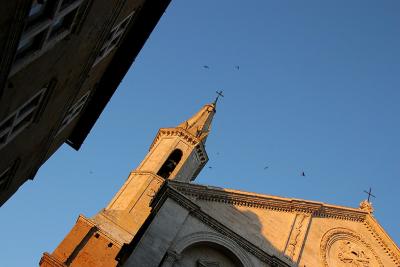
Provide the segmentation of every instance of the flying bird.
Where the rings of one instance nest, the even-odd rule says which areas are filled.
[[[204,65],[203,68],[205,69],[209,69],[211,68],[207,65]]]
[[[305,177],[306,176],[304,171],[302,171],[301,176]]]
[[[212,169],[212,167],[210,166],[207,168]]]
[[[269,166],[265,166],[264,169],[265,170],[269,168]]]
[[[240,68],[238,65],[234,67],[237,69],[238,71]]]

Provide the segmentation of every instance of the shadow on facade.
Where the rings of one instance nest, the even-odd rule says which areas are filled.
[[[164,185],[157,195],[153,212],[131,243],[124,246],[120,254],[118,255],[120,266],[194,267],[216,267],[225,266],[229,267],[290,266],[299,266],[284,254],[287,242],[288,237],[281,233],[273,233],[280,230],[279,225],[274,225],[273,218],[268,217],[269,210],[243,205],[233,204],[229,196],[223,201],[217,201],[213,191],[202,191],[209,194],[210,198],[189,198],[178,191],[183,190]],[[196,189],[197,185],[183,186],[189,190]],[[273,240],[274,244],[269,241]]]
[[[287,240],[281,240],[288,238],[282,233],[275,234],[270,231],[276,231],[277,227],[274,229],[267,229],[262,222],[269,219],[262,209],[258,209],[259,213],[264,213],[265,217],[263,217],[249,209],[249,207],[243,206],[245,207],[240,206],[230,205],[232,209],[233,209],[239,214],[235,222],[240,225],[235,232],[252,244],[254,247],[251,253],[252,254],[263,261],[268,263],[272,266],[298,266],[298,264],[292,261],[288,256],[284,254],[284,250],[287,245]],[[283,243],[285,244],[283,248],[278,248],[268,240],[272,235],[275,238],[279,236],[280,240],[275,243]]]

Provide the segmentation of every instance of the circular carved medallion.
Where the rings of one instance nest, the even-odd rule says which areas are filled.
[[[366,242],[357,234],[345,228],[334,228],[327,232],[323,237],[321,243],[320,252],[323,264],[323,266],[330,267],[368,267],[383,266],[381,261],[370,245]]]

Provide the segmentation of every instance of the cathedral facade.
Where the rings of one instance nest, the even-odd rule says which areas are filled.
[[[353,208],[331,205],[320,202],[288,198],[252,193],[196,184],[192,182],[208,161],[205,144],[216,109],[216,102],[206,105],[190,119],[173,128],[164,128],[160,129],[149,149],[149,153],[138,167],[131,172],[123,186],[106,207],[90,219],[80,214],[75,225],[67,236],[51,254],[44,253],[39,266],[116,266],[165,267],[280,266],[325,267],[342,266],[379,267],[400,266],[400,250],[374,218],[371,204],[367,201],[363,201],[358,208]]]

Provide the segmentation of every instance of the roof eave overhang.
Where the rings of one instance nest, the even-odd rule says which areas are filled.
[[[147,0],[141,9],[134,23],[127,33],[123,41],[118,48],[98,84],[96,91],[81,116],[74,129],[66,141],[74,149],[79,150],[84,141],[114,93],[147,40],[171,1],[172,0]]]

